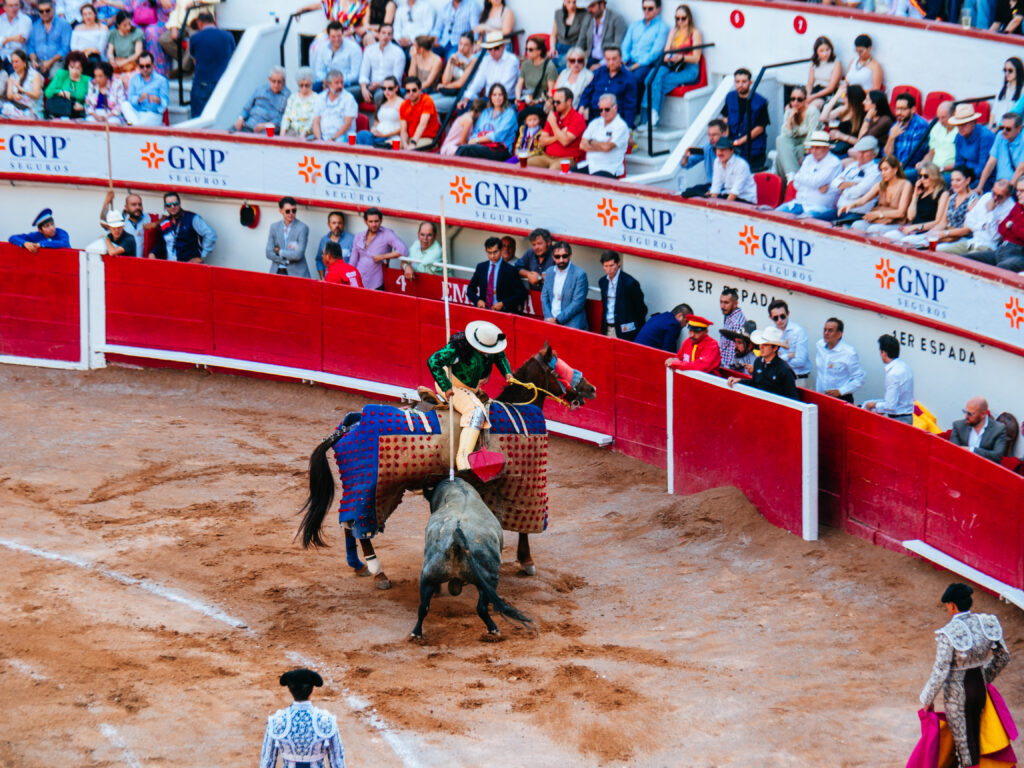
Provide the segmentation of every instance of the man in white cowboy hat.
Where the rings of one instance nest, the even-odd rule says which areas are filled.
[[[501,83],[505,88],[507,93],[513,93],[519,76],[519,62],[516,56],[505,48],[508,42],[499,31],[493,30],[487,32],[481,47],[490,54],[483,57],[473,79],[467,88],[458,106],[462,110],[470,100],[479,96],[486,97],[494,83]]]
[[[996,136],[988,128],[979,122],[981,117],[972,104],[962,103],[956,105],[952,116],[949,120],[949,124],[956,127],[958,135],[954,140],[955,152],[955,164],[965,164],[975,172],[975,178],[980,178]]]
[[[114,210],[109,210],[106,215],[105,220],[106,227],[109,231],[104,240],[107,255],[114,256],[136,256],[136,241],[134,236],[126,231],[124,218],[121,212]]]
[[[438,388],[459,412],[462,431],[456,459],[456,467],[462,471],[470,468],[468,457],[473,452],[481,431],[490,428],[487,409],[480,400],[481,386],[490,378],[492,367],[496,365],[508,383],[512,382],[512,370],[504,351],[507,346],[507,338],[495,324],[477,319],[469,323],[464,333],[454,333],[448,344],[430,356],[428,366]]]
[[[738,382],[784,397],[796,400],[800,400],[796,385],[795,374],[788,364],[778,355],[779,347],[789,347],[778,327],[769,326],[762,330],[755,330],[750,337],[753,343],[759,346],[760,356],[755,360],[751,379],[731,377],[726,381],[731,388]]]
[[[808,142],[809,151],[791,182],[796,190],[796,197],[777,208],[780,212],[826,219],[834,216],[840,191],[832,188],[831,183],[842,171],[842,164],[838,157],[830,151],[829,133],[823,131],[813,131]]]

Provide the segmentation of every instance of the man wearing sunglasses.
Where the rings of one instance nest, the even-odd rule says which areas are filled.
[[[995,179],[1009,179],[1011,184],[1015,185],[1024,172],[1024,136],[1022,136],[1022,125],[1024,118],[1016,112],[1010,112],[1002,117],[1000,131],[996,136],[991,148],[988,159],[981,174],[975,192],[980,195],[985,189],[990,176],[995,172]]]
[[[309,237],[309,227],[297,219],[297,202],[293,197],[287,196],[280,199],[279,206],[283,221],[273,223],[270,228],[266,249],[266,256],[271,263],[270,272],[278,274],[305,277],[311,277],[306,261],[305,252]]]
[[[72,29],[70,23],[64,19],[56,16],[52,0],[39,0],[37,6],[38,18],[33,22],[27,48],[33,66],[45,77],[51,77],[56,71],[53,67],[64,59],[70,50],[70,44]]]
[[[169,192],[164,195],[165,216],[160,222],[159,227],[164,239],[156,243],[148,258],[157,258],[183,262],[202,263],[206,262],[212,253],[217,237],[215,230],[200,216],[194,212],[181,209],[180,194],[176,192]]]
[[[528,166],[558,169],[563,160],[569,160],[572,166],[582,158],[581,138],[587,127],[586,121],[580,113],[573,108],[573,94],[569,88],[557,88],[552,97],[552,110],[548,115],[538,142],[543,149],[543,154],[530,156],[527,160]]]
[[[806,331],[791,319],[787,303],[780,299],[775,299],[769,305],[768,310],[770,318],[776,327],[782,334],[788,345],[786,353],[782,355],[795,374],[797,379],[808,379],[810,371],[810,364],[808,352],[808,337]]]
[[[154,71],[154,62],[152,54],[144,52],[138,57],[138,71],[131,76],[128,89],[127,99],[122,106],[122,112],[129,125],[158,126],[163,125],[163,117],[169,105],[169,84],[167,78]]]
[[[660,18],[661,8],[661,0],[642,0],[642,18],[629,26],[621,45],[623,64],[631,70],[638,85],[638,99],[641,95],[647,75],[664,50],[670,27]]]
[[[578,171],[593,175],[617,178],[625,174],[624,159],[628,145],[630,132],[626,123],[618,114],[617,101],[614,94],[607,93],[600,97],[598,108],[600,115],[590,122],[583,134],[580,147],[586,154],[585,170],[577,167]]]

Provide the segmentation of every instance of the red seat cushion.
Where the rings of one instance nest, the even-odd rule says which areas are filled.
[[[974,104],[975,111],[981,115],[981,119],[977,122],[982,125],[986,125],[990,122],[991,114],[991,107],[988,101],[981,101]]]
[[[923,108],[921,110],[921,114],[924,119],[930,120],[936,116],[937,108],[942,102],[949,101],[954,101],[953,96],[946,92],[938,91],[934,91],[929,93],[925,99]]]
[[[781,204],[783,189],[783,181],[779,176],[773,173],[765,172],[761,172],[753,174],[757,190],[757,204],[775,207]]]
[[[905,93],[912,95],[914,97],[916,107],[920,110],[922,106],[922,97],[919,89],[911,85],[898,85],[892,89],[890,101],[890,108],[894,108],[896,97]]]
[[[682,85],[675,88],[667,94],[670,96],[680,97],[691,91],[704,87],[708,84],[706,61],[706,57],[702,55],[700,62],[700,69],[698,81],[691,85]]]

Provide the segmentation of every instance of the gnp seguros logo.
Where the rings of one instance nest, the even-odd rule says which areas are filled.
[[[745,256],[758,259],[761,272],[809,284],[814,282],[814,269],[812,265],[813,246],[811,242],[768,229],[758,231],[752,224],[745,226],[737,232],[738,244]]]
[[[66,159],[71,153],[67,151],[68,138],[58,135],[36,135],[25,133],[15,133],[6,138],[0,138],[0,156],[3,160],[3,166],[8,170],[25,172],[70,173],[70,168]]]
[[[630,202],[618,204],[610,197],[602,197],[596,208],[596,215],[603,227],[612,229],[618,242],[667,250],[672,247],[672,240],[669,231],[676,215],[667,209]]]
[[[529,190],[521,185],[501,182],[496,179],[484,179],[472,181],[467,175],[456,175],[449,184],[449,194],[458,205],[471,205],[474,218],[482,221],[531,226],[530,215],[525,209],[525,204],[529,196]]]
[[[358,162],[351,162],[334,159],[321,162],[313,155],[303,155],[297,164],[297,173],[306,185],[318,185],[318,194],[331,199],[357,203],[378,204],[382,203],[382,196],[373,188],[383,172],[379,166]]]
[[[945,277],[928,270],[906,264],[883,256],[878,263],[874,265],[875,276],[883,290],[896,292],[895,306],[921,314],[943,319],[947,317],[947,306],[944,302],[943,294],[947,287],[947,281]]]
[[[139,149],[140,162],[144,164],[149,171],[164,171],[168,181],[179,184],[206,187],[225,187],[229,184],[224,168],[228,155],[225,150],[207,147],[189,147],[175,144],[162,146],[157,141],[148,141]]]
[[[1011,297],[1004,306],[1007,311],[1004,316],[1009,320],[1012,329],[1020,329],[1024,321],[1024,310],[1019,297]]]

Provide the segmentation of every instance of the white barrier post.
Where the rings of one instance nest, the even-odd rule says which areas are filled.
[[[667,461],[667,494],[674,494],[674,461],[673,404],[673,378],[675,374],[673,369],[666,367],[666,439]]]
[[[83,278],[85,297],[82,306],[81,323],[87,339],[87,356],[83,356],[83,362],[87,368],[102,368],[107,366],[103,349],[106,344],[106,336],[105,267],[102,256],[98,254],[82,254],[83,264],[81,270]]]

